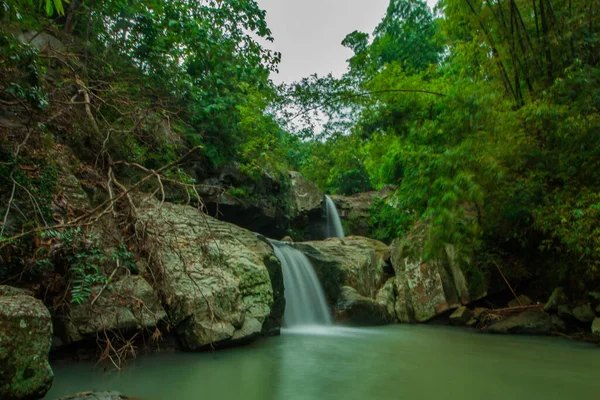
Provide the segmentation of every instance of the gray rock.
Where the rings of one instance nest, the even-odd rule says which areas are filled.
[[[360,295],[373,299],[375,298],[379,290],[391,276],[391,271],[387,272],[390,255],[390,249],[383,243],[372,239],[354,236],[343,238],[331,238],[324,241],[317,241],[296,243],[296,248],[305,253],[313,265],[323,285],[327,297],[333,305],[337,302],[342,286],[348,286],[354,288]]]
[[[595,312],[594,311],[589,303],[588,304],[576,307],[573,310],[573,315],[578,321],[586,323],[591,322],[596,318]]]
[[[269,333],[278,330],[285,305],[283,295],[283,283],[280,264],[271,246],[257,238],[252,232],[201,214],[193,207],[165,203],[160,209],[154,204],[147,204],[139,208],[140,224],[144,225],[147,241],[153,253],[149,264],[155,275],[161,276],[160,290],[170,321],[175,327],[185,349],[192,351],[202,349],[212,344],[231,344],[252,340],[262,333]]]
[[[506,333],[527,334],[546,335],[551,333],[552,329],[552,323],[550,315],[549,315],[544,312],[530,310],[515,316],[511,316],[501,321],[495,323],[488,327],[487,331],[491,333]]]
[[[316,212],[321,214],[324,203],[325,196],[314,183],[305,178],[299,173],[295,171],[291,171],[288,173],[291,183],[291,199],[292,214],[297,218]]]
[[[463,306],[461,306],[452,313],[450,317],[450,323],[453,325],[464,325],[471,320],[472,316],[472,312],[467,307]]]
[[[560,305],[564,305],[568,303],[568,298],[563,288],[559,287],[554,290],[545,306],[544,307],[544,311],[548,312],[557,310]]]
[[[347,235],[355,235],[368,237],[372,236],[371,227],[369,223],[371,216],[371,210],[377,198],[382,199],[386,199],[396,190],[394,186],[388,185],[379,191],[375,191],[359,193],[349,196],[345,196],[337,195],[331,196],[338,210],[340,217],[344,224],[348,229]]]
[[[52,338],[52,324],[50,314],[42,302],[30,296],[17,295],[0,297],[0,399],[8,399],[43,398],[52,385],[53,379],[53,372],[48,361]]]
[[[371,326],[384,325],[391,322],[391,318],[385,306],[374,300],[360,295],[354,288],[348,287],[343,287],[341,292],[339,301],[336,305],[337,319],[338,321],[360,326]]]
[[[376,297],[376,301],[384,307],[391,318],[392,322],[400,321],[399,320],[396,314],[395,307],[397,299],[396,283],[396,279],[397,278],[393,277],[388,279],[381,289],[379,291]]]
[[[559,317],[566,319],[572,319],[574,318],[573,311],[568,305],[564,304],[563,305],[559,305],[557,309]]]
[[[155,328],[167,315],[152,287],[141,276],[129,276],[120,281],[109,284],[97,299],[93,306],[91,306],[92,297],[88,302],[78,305],[72,305],[66,322],[67,341],[74,342],[91,337],[95,338],[97,333],[111,330],[123,332],[128,332]],[[103,286],[98,286],[92,289],[92,293],[99,293]]]
[[[600,336],[600,318],[596,318],[592,324],[592,328],[591,329],[593,334]]]
[[[532,300],[528,297],[524,295],[520,295],[519,294],[518,299],[514,299],[512,300],[508,303],[508,307],[513,308],[524,306],[528,306],[532,304]]]

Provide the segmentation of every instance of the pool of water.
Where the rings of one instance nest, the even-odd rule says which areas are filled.
[[[248,346],[215,352],[162,354],[141,357],[129,363],[125,371],[106,373],[92,364],[55,365],[55,384],[46,399],[83,391],[113,390],[145,400],[241,399],[248,400],[297,400],[324,399],[339,400],[436,399],[478,400],[509,399],[600,399],[600,350],[590,345],[572,342],[559,338],[487,335],[446,327],[400,325],[370,329],[349,329],[339,328],[286,331],[280,337],[263,339]]]

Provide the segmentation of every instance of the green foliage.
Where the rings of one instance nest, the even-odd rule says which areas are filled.
[[[70,293],[72,303],[81,304],[91,296],[91,290],[93,285],[107,282],[101,270],[101,265],[105,260],[105,254],[101,249],[97,238],[90,234],[86,234],[79,228],[70,228],[63,231],[55,230],[49,230],[41,233],[41,238],[52,240],[58,243],[58,248],[51,249],[47,258],[41,258],[37,263],[48,266],[51,263],[55,265],[58,262],[66,264],[68,269],[67,272],[71,288]]]

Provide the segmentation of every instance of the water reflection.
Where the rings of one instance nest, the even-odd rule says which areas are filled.
[[[122,373],[103,374],[88,364],[57,366],[55,385],[47,398],[88,390],[115,390],[147,400],[229,399],[262,400],[292,400],[329,399],[333,400],[394,399],[452,399],[469,400],[520,399],[535,400],[596,398],[600,390],[598,370],[600,363],[600,350],[561,339],[511,336],[490,336],[441,327],[413,326],[397,326],[369,329],[307,327],[285,331],[281,337],[262,340],[247,347],[211,353],[158,355],[139,358]]]

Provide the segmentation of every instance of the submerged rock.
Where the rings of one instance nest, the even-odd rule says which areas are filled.
[[[472,313],[467,307],[463,306],[462,306],[458,308],[451,314],[450,319],[450,323],[453,325],[464,325],[468,323],[471,319],[473,314]],[[476,322],[476,319],[473,320]]]
[[[0,398],[8,400],[14,399],[41,398],[47,393],[53,383],[53,372],[49,364],[48,359],[52,338],[52,324],[50,314],[42,302],[30,296],[18,294],[0,297]]]
[[[576,307],[573,310],[573,316],[579,321],[584,323],[588,323],[593,321],[596,317],[595,313],[590,304],[589,303],[584,305]]]
[[[213,344],[231,344],[252,340],[262,333],[270,333],[279,329],[284,308],[283,285],[281,266],[270,245],[262,241],[251,232],[231,224],[220,221],[202,214],[192,207],[164,203],[161,208],[145,206],[140,212],[140,222],[144,227],[146,237],[152,252],[149,262],[154,274],[160,277],[160,293],[171,323],[175,326],[184,348],[191,351],[202,349]]]
[[[525,334],[546,335],[551,333],[552,329],[552,323],[550,315],[541,311],[530,310],[517,315],[508,317],[503,320],[490,325],[487,329],[488,332],[493,333],[506,333]]]
[[[568,303],[568,298],[563,288],[557,287],[553,292],[548,301],[544,307],[544,311],[548,312],[557,310],[559,306],[564,305]]]
[[[508,302],[508,307],[513,308],[529,306],[529,305],[533,304],[532,300],[528,297],[524,295],[519,295],[518,298],[512,300]]]
[[[85,392],[63,397],[58,398],[57,400],[126,400],[130,398],[121,394],[117,392]]]
[[[152,287],[141,276],[130,276],[111,284],[105,288],[92,307],[90,298],[86,304],[72,305],[66,323],[67,341],[74,342],[89,337],[95,338],[98,332],[111,331],[129,332],[144,329],[151,329],[157,326],[167,315]],[[94,287],[92,293],[100,293],[102,286]]]
[[[337,320],[341,322],[347,322],[353,325],[364,326],[369,326],[384,325],[391,322],[391,317],[388,312],[386,306],[372,299],[362,296],[353,288],[347,286],[342,288],[339,301],[336,306],[337,316]]]

